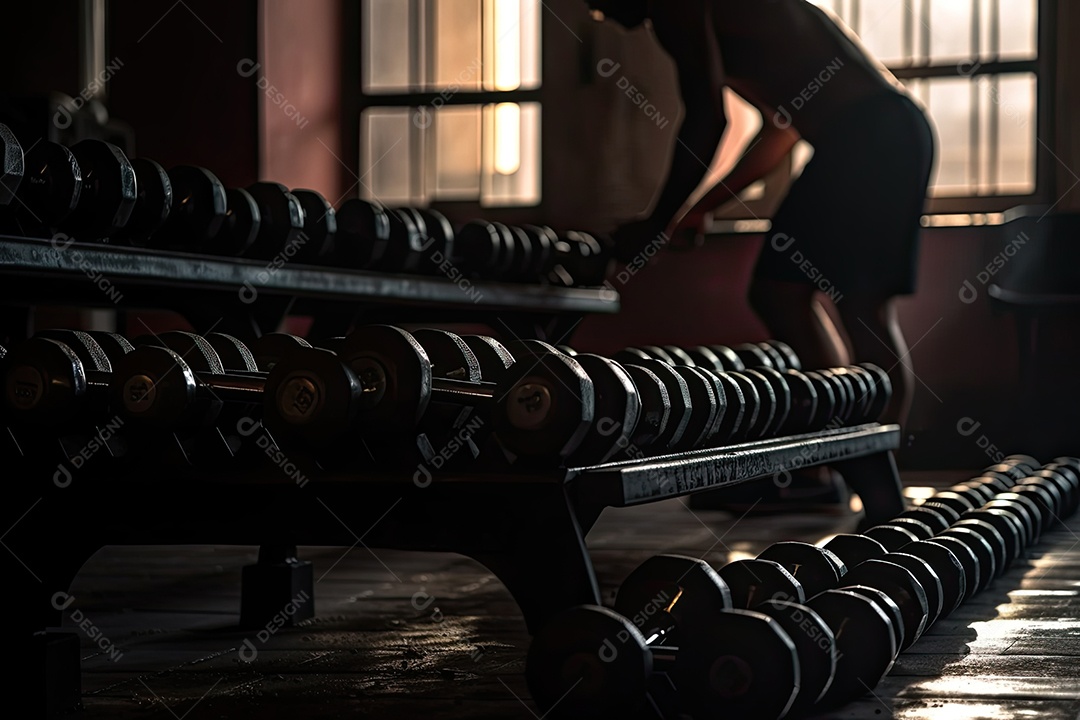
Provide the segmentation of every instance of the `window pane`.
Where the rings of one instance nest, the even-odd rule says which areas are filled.
[[[935,176],[932,180],[931,194],[937,196],[971,195],[971,133],[972,103],[971,82],[963,78],[942,78],[920,81],[927,85],[928,107],[937,131],[937,159]]]
[[[407,91],[414,80],[409,67],[415,52],[413,36],[410,26],[410,3],[403,0],[365,0],[363,7],[363,85],[365,92],[384,92]]]
[[[1000,52],[1002,57],[1006,59],[1024,58],[1029,59],[1037,56],[1037,0],[998,0],[1000,16]]]
[[[510,90],[539,87],[540,82],[540,45],[541,5],[540,0],[484,0],[484,85],[487,90]]]
[[[906,3],[880,2],[882,0],[871,0],[860,4],[859,26],[856,30],[863,44],[877,59],[886,64],[901,64],[907,60],[904,50],[904,33],[905,25],[904,18],[910,6]]]
[[[1027,194],[1035,191],[1035,173],[1036,169],[1035,152],[1037,144],[1036,131],[1037,81],[1033,74],[1026,73],[1000,76],[997,106],[999,114],[999,134],[1000,139],[997,176],[1000,184],[996,189],[999,194]]]
[[[434,5],[434,50],[435,66],[433,74],[434,89],[480,90],[482,75],[481,48],[482,17],[480,0],[435,0]],[[404,4],[403,0],[395,1]]]
[[[483,111],[483,169],[481,206],[535,205],[540,201],[541,193],[540,129],[541,125],[541,112],[539,103],[510,104],[486,105]]]
[[[972,57],[973,4],[972,0],[930,0],[930,15],[928,19],[931,61],[936,63],[945,60],[967,59]]]
[[[422,193],[417,192],[419,178],[412,168],[418,161],[421,141],[413,142],[413,132],[419,123],[414,123],[415,113],[406,108],[379,108],[366,110],[361,121],[361,197],[390,205],[408,204],[422,200]]]
[[[435,113],[433,125],[434,135],[434,154],[435,158],[432,197],[438,200],[474,200],[480,196],[481,144],[481,106],[444,107]]]

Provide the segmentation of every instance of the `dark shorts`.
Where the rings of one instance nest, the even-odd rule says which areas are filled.
[[[847,293],[912,294],[915,289],[920,225],[934,152],[934,136],[925,115],[908,96],[890,92],[861,101],[846,110],[814,144],[814,154],[776,213],[754,271],[758,277],[812,285],[835,299]]]

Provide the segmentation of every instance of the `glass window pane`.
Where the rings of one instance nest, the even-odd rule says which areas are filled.
[[[496,206],[536,205],[541,198],[541,109],[539,103],[486,105],[483,111],[483,172],[481,196],[481,206]]]
[[[881,0],[871,0],[860,4],[859,27],[855,29],[862,42],[872,55],[885,64],[900,64],[906,60],[903,41],[904,27],[904,16],[908,9],[908,3],[881,2]]]
[[[373,108],[364,112],[361,121],[361,197],[390,205],[415,203],[422,200],[422,194],[414,191],[418,186],[416,174],[413,169],[420,148],[416,147],[420,142],[414,142],[414,112],[407,108]]]
[[[958,60],[972,57],[973,5],[972,0],[930,0],[930,15],[928,19],[931,61],[936,63],[945,60]]]
[[[434,165],[432,197],[439,200],[474,200],[480,196],[481,154],[481,106],[444,107],[435,113],[432,129],[434,133]]]
[[[998,0],[1000,16],[1000,53],[1003,59],[1032,58],[1037,57],[1037,0]]]
[[[927,105],[937,131],[937,155],[935,176],[932,180],[931,194],[937,196],[971,195],[971,129],[972,103],[971,82],[963,78],[936,78],[923,81],[927,86]]]
[[[526,89],[534,89],[540,87],[541,83],[542,13],[542,4],[540,0],[521,0],[521,88]]]
[[[400,0],[365,0],[362,7],[363,59],[363,87],[365,92],[388,92],[407,91],[415,78],[411,77],[410,62],[415,51],[413,36],[410,27],[410,3]]]
[[[1027,194],[1035,191],[1036,173],[1037,81],[1032,73],[1000,75],[997,103],[999,114],[999,143],[997,176],[1000,184],[996,190],[1001,194]]]
[[[435,0],[434,5],[434,36],[433,40],[435,64],[433,75],[433,89],[477,90],[481,88],[482,72],[481,50],[482,28],[481,0]],[[405,4],[402,0],[395,1]]]

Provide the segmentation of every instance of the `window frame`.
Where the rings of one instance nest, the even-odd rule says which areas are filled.
[[[415,90],[368,94],[363,87],[364,23],[363,1],[343,3],[343,29],[346,40],[343,44],[343,120],[342,157],[344,187],[355,186],[349,196],[362,193],[364,188],[362,171],[362,124],[365,111],[372,108],[391,108],[417,111],[423,108],[510,103],[534,103],[544,108],[543,84],[546,71],[544,42],[539,43],[541,83],[535,88],[502,91],[494,90]],[[544,173],[541,165],[539,202],[533,204],[484,206],[480,197],[466,200],[425,197],[423,204],[427,206],[454,205],[487,213],[539,207],[544,202]],[[432,147],[422,143],[424,130],[415,123],[409,123],[410,140],[423,150],[412,154],[410,175],[415,181],[424,177],[425,164],[431,161]],[[419,33],[422,28],[418,21],[422,0],[398,0],[409,3],[412,20],[411,32]],[[543,127],[541,123],[541,162],[546,154]],[[541,38],[546,37],[546,18],[541,14]]]
[[[1052,203],[1056,189],[1055,158],[1051,149],[1055,147],[1055,101],[1057,46],[1057,0],[1037,0],[1037,58],[1027,60],[993,60],[982,63],[972,71],[965,72],[960,68],[970,61],[947,63],[925,63],[891,66],[888,70],[902,82],[935,77],[972,77],[1018,73],[1032,73],[1036,82],[1034,173],[1035,188],[1031,194],[928,196],[924,214],[966,214],[997,213],[1022,205],[1040,205]],[[779,169],[767,176],[764,196],[747,202],[732,201],[714,213],[714,219],[720,221],[748,220],[748,212],[756,218],[769,217],[776,210],[793,181],[791,177],[791,156]]]

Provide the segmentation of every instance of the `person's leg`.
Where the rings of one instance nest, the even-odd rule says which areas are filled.
[[[788,343],[797,352],[805,367],[810,369],[842,366],[850,364],[847,351],[839,333],[815,298],[815,288],[806,284],[755,276],[749,292],[749,301],[752,308],[767,327],[773,338]]]
[[[883,415],[880,422],[905,424],[910,410],[914,391],[915,377],[907,345],[900,327],[894,298],[862,293],[852,293],[845,296],[837,306],[852,347],[854,362],[871,362],[888,371],[893,387],[892,398]]]

